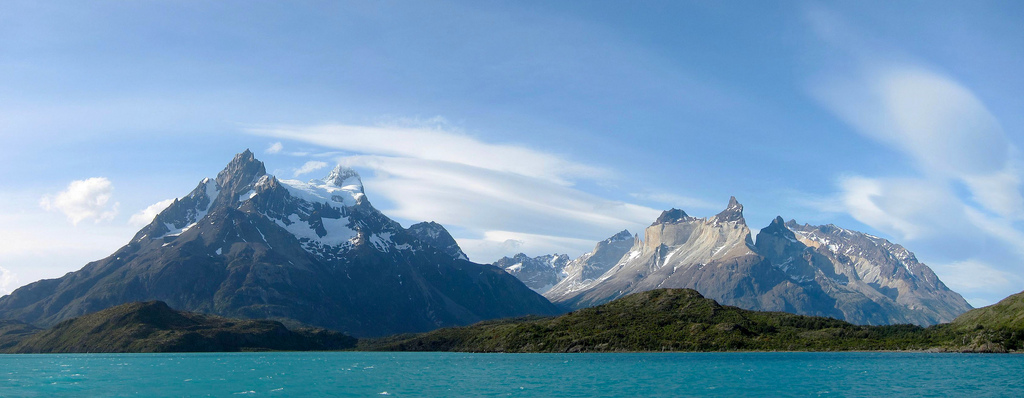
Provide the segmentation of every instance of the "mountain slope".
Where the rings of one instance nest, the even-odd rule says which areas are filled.
[[[43,330],[27,323],[11,320],[0,320],[0,353],[13,347],[30,336]]]
[[[889,324],[908,323],[928,325],[949,321],[970,308],[964,299],[946,287],[927,266],[918,262],[909,251],[886,240],[832,226],[817,227],[783,223],[781,217],[759,232],[755,246],[742,214],[743,206],[732,197],[727,208],[711,218],[695,218],[678,209],[666,210],[645,232],[645,240],[639,240],[604,274],[588,281],[567,283],[557,286],[545,295],[555,303],[570,308],[581,308],[601,304],[632,293],[662,288],[690,288],[724,304],[754,310],[788,312],[807,315],[832,317],[859,324]]]
[[[799,225],[794,221],[782,224],[779,217],[758,235],[758,246],[761,252],[778,266],[785,269],[791,278],[805,284],[810,283],[818,285],[836,300],[836,305],[846,319],[852,319],[859,323],[879,324],[910,323],[925,325],[948,322],[971,308],[961,296],[947,288],[929,267],[917,261],[913,253],[898,245],[878,237],[829,225],[821,226]],[[777,239],[783,233],[784,239]]]
[[[323,179],[307,181],[281,180],[266,174],[264,165],[248,150],[236,156],[215,179],[205,179],[189,194],[173,203],[123,247],[110,256],[60,278],[34,282],[0,299],[0,318],[10,318],[45,326],[128,302],[159,300],[176,309],[232,317],[273,319],[334,329],[358,336],[368,336],[431,330],[439,327],[468,324],[487,319],[533,314],[557,314],[556,307],[501,270],[463,260],[422,240],[375,209],[366,198],[358,173],[340,166]]]
[[[955,319],[950,325],[956,329],[965,330],[974,330],[981,326],[982,328],[1021,331],[1020,337],[1024,340],[1024,291],[1010,296],[993,305],[968,311]]]
[[[617,264],[620,259],[637,243],[638,238],[630,234],[628,230],[624,230],[609,238],[596,244],[594,250],[571,261],[565,266],[563,271],[564,277],[553,287],[543,294],[552,301],[560,301],[564,297],[570,295],[576,291],[584,288]]]
[[[14,353],[161,352],[212,352],[266,350],[335,350],[354,347],[356,339],[334,331],[304,329],[290,330],[279,322],[264,320],[239,320],[171,310],[165,303],[154,301],[150,302],[125,304],[62,322],[52,328],[27,337],[7,351]]]

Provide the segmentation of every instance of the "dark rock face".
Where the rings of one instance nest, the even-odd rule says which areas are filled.
[[[452,251],[422,240],[370,206],[356,172],[340,166],[325,179],[306,182],[279,179],[265,173],[265,167],[247,151],[236,156],[215,180],[205,179],[190,194],[174,202],[126,245],[110,256],[57,279],[38,281],[0,299],[0,318],[10,318],[45,326],[128,302],[159,300],[176,309],[231,317],[273,319],[339,330],[359,337],[431,330],[446,326],[464,325],[492,318],[559,312],[552,304],[501,270],[452,257]]]
[[[421,241],[449,255],[454,259],[463,260],[469,260],[465,253],[461,249],[455,240],[443,226],[434,222],[422,222],[408,227],[408,232]]]
[[[755,246],[742,214],[743,207],[733,196],[725,210],[710,218],[694,218],[677,209],[667,211],[645,231],[645,240],[637,240],[601,276],[565,282],[545,294],[550,300],[567,308],[576,309],[598,305],[632,293],[662,288],[690,288],[724,304],[753,310],[790,312],[799,314],[832,317],[860,324],[885,324],[908,323],[928,325],[950,321],[970,307],[962,297],[946,287],[927,266],[919,263],[909,251],[883,239],[833,226],[812,227],[786,223],[779,217],[759,233]]]
[[[672,209],[664,211],[662,213],[656,220],[652,225],[657,224],[662,224],[673,223],[683,221],[690,219],[690,218],[685,211],[678,209],[672,208]]]

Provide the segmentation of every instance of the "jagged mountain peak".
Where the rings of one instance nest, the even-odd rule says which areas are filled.
[[[744,222],[743,213],[744,206],[738,202],[735,196],[731,196],[727,208],[713,217],[711,220],[721,222]]]
[[[235,194],[242,192],[259,178],[266,175],[266,169],[264,163],[254,158],[254,154],[247,148],[244,152],[237,154],[217,176],[216,183],[219,190]]]
[[[795,239],[795,235],[786,225],[781,216],[777,216],[767,227],[761,229],[760,234],[767,234],[783,236],[791,239]]]
[[[672,209],[664,211],[662,213],[656,220],[652,225],[662,224],[666,224],[689,220],[691,217],[684,211],[680,209],[672,208]]]
[[[357,186],[359,192],[363,192],[363,187],[360,176],[354,169],[338,164],[324,180],[324,182],[340,188],[342,187]]]

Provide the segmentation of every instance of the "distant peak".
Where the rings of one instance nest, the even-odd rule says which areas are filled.
[[[743,214],[743,205],[738,202],[736,198],[731,196],[727,208],[715,216],[713,219],[720,222],[724,222],[737,221],[742,222],[744,221]]]
[[[339,165],[335,167],[325,179],[324,181],[332,185],[339,187],[343,187],[347,185],[358,185],[362,192],[362,186],[361,179],[358,173],[353,169],[339,164]]]
[[[624,229],[606,240],[610,242],[628,240],[633,238],[633,234],[628,231],[629,230]]]
[[[231,192],[236,192],[252,183],[257,179],[267,174],[264,164],[260,161],[255,159],[254,155],[248,148],[244,152],[237,154],[221,172],[217,176],[216,180],[218,188]]]
[[[662,224],[673,223],[685,220],[690,218],[684,210],[673,208],[672,209],[664,211],[656,220],[653,225]]]
[[[784,226],[785,225],[785,221],[784,220],[781,216],[777,216],[773,221],[772,224],[775,225],[780,225]]]

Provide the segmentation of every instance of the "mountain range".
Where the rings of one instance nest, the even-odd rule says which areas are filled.
[[[286,180],[267,174],[265,166],[248,150],[235,156],[216,177],[203,179],[191,192],[173,202],[115,253],[59,278],[37,281],[0,298],[0,318],[17,321],[0,325],[18,336],[25,322],[45,329],[62,321],[132,302],[161,301],[175,310],[226,317],[277,320],[290,327],[320,327],[362,337],[421,332],[493,319],[533,315],[546,316],[603,304],[630,294],[665,288],[691,288],[720,303],[747,309],[830,317],[858,324],[933,324],[947,322],[971,308],[961,296],[946,287],[930,269],[904,248],[884,239],[831,225],[811,226],[777,218],[754,238],[743,217],[743,206],[733,197],[725,210],[709,218],[696,218],[677,208],[665,211],[639,236],[624,230],[596,244],[594,250],[575,259],[560,253],[535,257],[519,254],[488,265],[472,263],[443,225],[427,221],[405,228],[373,207],[364,191],[359,174],[340,165],[323,178],[308,181]]]
[[[962,297],[945,286],[929,268],[903,247],[878,237],[829,225],[822,226],[800,225],[794,221],[784,222],[780,216],[758,233],[755,242],[743,216],[743,206],[732,197],[725,210],[709,218],[690,217],[684,210],[672,209],[664,212],[645,230],[643,239],[623,231],[597,245],[593,251],[567,263],[565,267],[548,267],[547,284],[555,274],[562,276],[551,288],[537,289],[533,273],[512,273],[517,276],[529,275],[527,285],[536,289],[553,302],[571,310],[599,305],[629,294],[662,288],[691,288],[716,301],[746,309],[831,317],[857,324],[877,325],[906,323],[928,325],[949,322],[971,307]],[[507,261],[494,264],[508,270]],[[526,255],[516,255],[514,259],[527,259]]]
[[[177,310],[240,318],[274,319],[290,324],[315,326],[341,331],[358,337],[425,331],[447,326],[464,325],[487,319],[534,314],[552,315],[560,310],[510,275],[491,266],[469,262],[445,229],[436,223],[417,224],[407,230],[374,208],[364,193],[360,177],[354,170],[339,166],[324,178],[310,181],[282,180],[267,174],[264,165],[248,150],[235,156],[215,178],[204,178],[191,193],[175,201],[116,252],[62,277],[31,283],[0,299],[0,319],[11,319],[47,327],[64,320],[130,302],[158,300]]]

